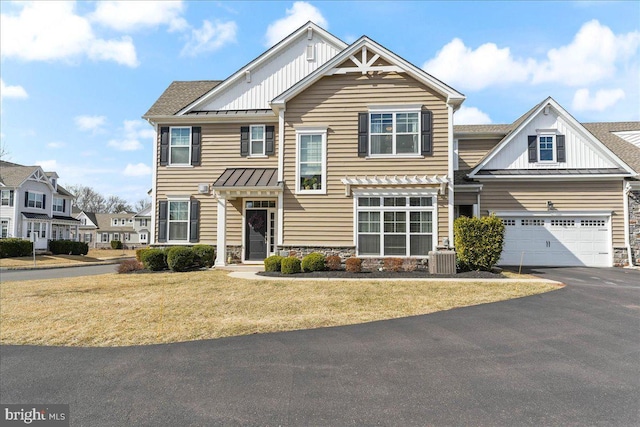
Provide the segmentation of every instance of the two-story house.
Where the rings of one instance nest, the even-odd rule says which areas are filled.
[[[624,188],[637,177],[638,169],[607,142],[623,138],[606,132],[597,137],[549,97],[511,125],[457,128],[454,135],[453,117],[465,96],[364,35],[349,46],[313,23],[306,24],[223,81],[173,82],[144,116],[157,130],[153,170],[152,243],[158,245],[213,244],[217,246],[216,266],[223,266],[231,256],[244,262],[260,262],[270,254],[294,252],[299,255],[315,251],[376,260],[385,257],[427,258],[430,250],[453,244],[453,222],[456,215],[486,215],[492,212],[504,218],[508,231],[503,264],[536,263],[570,265],[613,265],[614,254],[629,253],[629,227]],[[530,257],[532,238],[548,252]],[[530,224],[544,224],[546,234],[524,230]],[[579,223],[579,231],[565,231]]]
[[[79,232],[81,241],[88,243],[91,248],[111,248],[111,241],[121,241],[125,247],[139,247],[147,245],[149,240],[149,230],[151,221],[149,208],[135,214],[130,212],[110,213],[97,213],[81,211],[76,211],[75,216],[80,222]]]
[[[1,231],[0,238],[15,237],[27,239],[35,239],[35,249],[40,250],[47,250],[49,240],[71,239],[78,234],[79,221],[72,217],[71,212],[73,199],[73,195],[57,183],[59,176],[54,172],[46,172],[39,166],[25,166],[0,160],[0,217]]]

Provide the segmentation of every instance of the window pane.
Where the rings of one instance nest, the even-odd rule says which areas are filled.
[[[407,153],[411,153],[418,154],[418,135],[397,135],[396,144],[396,152],[400,154]]]
[[[410,233],[432,233],[432,212],[410,212]]]
[[[188,221],[188,202],[169,202],[169,221]]]
[[[300,162],[315,162],[320,163],[322,159],[322,135],[300,135],[300,149],[299,158]]]
[[[384,114],[371,114],[371,124],[370,128],[372,134],[379,133],[393,133],[393,118],[391,113],[386,113]]]
[[[169,240],[187,240],[187,222],[173,222],[169,224]]]
[[[365,233],[379,233],[380,229],[380,212],[358,212],[358,231]]]
[[[404,197],[385,197],[384,200],[384,206],[405,206],[406,204],[406,198]]]
[[[260,141],[252,141],[251,144],[251,153],[254,154],[264,154],[264,150],[263,149],[264,145],[262,140],[258,140]]]
[[[251,128],[251,139],[263,139],[263,134],[264,128],[261,126],[255,126]]]
[[[410,238],[410,256],[426,256],[430,250],[432,250],[432,235],[411,235]]]
[[[175,164],[190,164],[189,153],[189,147],[171,147],[171,156],[170,163]]]
[[[358,198],[358,206],[380,206],[380,198],[378,197],[362,197]]]
[[[171,140],[170,142],[171,146],[186,146],[190,145],[190,128],[172,128],[171,131]]]
[[[418,133],[418,113],[398,113],[396,116],[397,133]]]
[[[360,255],[380,255],[380,235],[358,235],[358,250]]]
[[[397,255],[406,255],[406,235],[384,235],[384,256]]]
[[[406,233],[406,212],[384,212],[384,229],[385,233]]]
[[[392,154],[393,140],[392,135],[371,135],[371,154]]]

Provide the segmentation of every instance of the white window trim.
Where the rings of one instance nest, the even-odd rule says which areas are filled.
[[[167,196],[167,226],[166,235],[168,244],[177,244],[175,243],[183,244],[189,242],[190,230],[190,207],[191,209],[190,197],[171,197]],[[170,240],[170,226],[171,222],[170,217],[170,206],[172,202],[187,202],[187,221],[186,219],[187,227],[186,238],[179,240]],[[172,221],[175,222],[184,222],[182,221]]]
[[[64,213],[65,210],[64,209],[65,205],[64,200],[63,198],[53,197],[52,206],[52,211],[55,212],[60,212]],[[59,205],[56,204],[56,201],[60,201],[63,202]],[[61,210],[57,210],[56,207],[60,206]]]
[[[14,190],[0,190],[0,205],[2,206],[6,206],[11,207],[13,203],[12,196],[11,192]],[[5,200],[9,201],[8,202],[6,205],[1,202]],[[7,194],[6,200],[4,197],[1,196],[5,194]]]
[[[266,157],[266,125],[250,125],[249,134],[249,157],[253,158]],[[256,153],[253,152],[253,141],[261,141],[258,139],[252,139],[253,132],[253,128],[262,128],[262,134],[263,136],[261,140],[262,141],[262,152]]]
[[[174,126],[169,128],[169,149],[167,163],[168,166],[179,167],[193,167],[191,164],[192,140],[192,127],[188,126]],[[172,147],[171,142],[172,138],[171,137],[173,129],[189,129],[189,137],[188,152],[187,163],[171,163],[171,155]],[[176,146],[179,147],[185,147],[183,146]]]
[[[430,192],[424,192],[402,191],[398,192],[386,191],[379,192],[368,190],[356,190],[353,198],[354,210],[353,227],[354,233],[354,245],[356,248],[356,256],[363,258],[387,258],[391,257],[406,258],[414,258],[421,259],[428,258],[428,255],[410,255],[410,212],[432,212],[432,246],[431,251],[436,249],[438,242],[438,199],[436,191]],[[383,255],[384,251],[384,212],[405,212],[406,230],[406,251],[405,255]],[[380,255],[361,254],[359,250],[358,239],[358,215],[360,211],[373,212],[380,212]],[[383,206],[384,202],[381,198],[381,206],[358,206],[358,197],[432,197],[432,206]],[[413,233],[417,235],[427,235],[430,233]]]
[[[396,159],[399,158],[424,158],[421,153],[421,135],[422,105],[405,105],[403,106],[370,106],[368,109],[368,134],[367,158],[381,159],[390,158]],[[417,152],[413,153],[396,153],[396,128],[397,130],[396,117],[396,113],[417,113],[418,117],[417,132],[418,137]],[[393,128],[392,141],[392,154],[375,154],[371,153],[371,114],[392,114],[392,124]]]
[[[296,194],[310,195],[319,194],[327,194],[328,181],[327,176],[327,127],[315,128],[308,127],[310,128],[304,128],[296,129],[296,142],[295,175],[295,190]],[[300,166],[299,162],[300,142],[302,135],[319,135],[318,134],[322,136],[321,174],[323,178],[322,189],[313,189],[307,190],[300,187]]]
[[[536,145],[537,153],[537,159],[538,159],[537,163],[549,164],[553,164],[557,163],[556,135],[555,133],[539,133],[537,136],[537,147]],[[541,143],[540,138],[543,137],[552,137],[552,160],[541,160],[540,145]]]
[[[27,206],[28,208],[37,209],[44,209],[43,204],[44,206],[44,193],[28,191],[27,202]],[[29,198],[32,194],[41,196],[41,201],[40,199],[41,206],[39,207],[36,206],[37,201],[35,199],[34,202],[34,206],[30,206],[29,204],[31,200]]]
[[[10,227],[11,221],[12,220],[3,218],[3,219],[0,220],[0,238],[8,238],[11,236]],[[6,236],[2,236],[2,227],[3,229],[6,223]]]

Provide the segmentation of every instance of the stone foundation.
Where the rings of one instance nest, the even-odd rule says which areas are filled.
[[[242,262],[242,245],[227,245],[226,250],[226,255],[225,262],[229,264],[237,264]],[[228,261],[231,259],[231,262]]]
[[[624,267],[629,265],[628,258],[628,253],[626,248],[622,247],[614,247],[613,249],[614,253],[613,258],[613,265],[616,267]]]
[[[640,191],[633,191],[629,193],[629,237],[632,254],[632,260],[634,265],[640,265]]]

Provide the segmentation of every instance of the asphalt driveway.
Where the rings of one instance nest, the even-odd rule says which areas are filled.
[[[570,285],[558,291],[509,301],[459,309],[422,316],[352,326],[143,347],[117,348],[63,348],[4,346],[0,348],[0,400],[4,403],[70,403],[72,425],[103,426],[276,425],[403,425],[585,425],[628,426],[640,424],[640,271],[613,269],[537,269],[544,277],[563,280]]]

